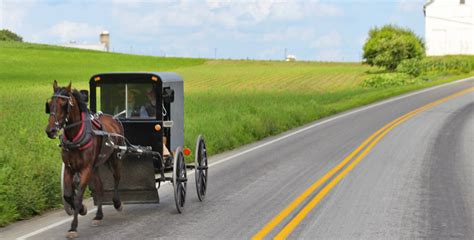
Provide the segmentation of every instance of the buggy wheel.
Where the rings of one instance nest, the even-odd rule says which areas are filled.
[[[173,169],[173,178],[174,194],[177,211],[182,214],[185,203],[186,193],[187,179],[186,168],[183,151],[182,147],[178,147],[175,154],[174,158]]]
[[[64,177],[65,167],[64,163],[62,163],[61,176],[61,197],[65,212],[70,216],[74,213],[74,210],[73,210],[71,205],[65,201],[64,196]]]
[[[197,139],[196,147],[195,152],[195,175],[196,189],[199,201],[203,201],[205,197],[207,188],[208,172],[208,168],[207,151],[203,135],[199,135]]]

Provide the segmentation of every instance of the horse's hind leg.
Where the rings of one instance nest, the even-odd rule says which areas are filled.
[[[89,186],[93,196],[94,200],[97,204],[97,210],[96,215],[92,222],[92,226],[96,226],[100,225],[101,221],[103,218],[102,204],[103,200],[103,187],[98,171],[97,167],[91,176],[90,183],[89,181]]]
[[[115,154],[113,154],[112,159],[112,168],[114,180],[114,194],[113,198],[114,208],[118,211],[122,211],[123,206],[122,205],[122,201],[121,203],[120,198],[118,188],[121,177],[121,170],[122,164],[121,160],[116,157]]]

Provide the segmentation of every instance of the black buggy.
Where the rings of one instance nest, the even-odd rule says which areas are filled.
[[[125,203],[159,203],[158,190],[163,182],[169,181],[173,183],[175,201],[178,212],[182,212],[184,207],[187,189],[187,168],[194,169],[197,194],[200,201],[204,199],[207,187],[208,165],[206,149],[204,138],[200,135],[197,139],[194,165],[187,165],[184,157],[190,154],[190,150],[184,147],[184,105],[183,80],[178,74],[166,72],[155,72],[153,73],[106,73],[94,75],[90,80],[90,99],[89,103],[91,112],[98,114],[104,113],[112,115],[121,122],[124,128],[124,137],[126,144],[122,146],[114,145],[110,142],[104,142],[106,146],[119,149],[118,157],[122,159],[122,175],[119,189],[121,200]],[[112,197],[114,189],[114,182],[111,173],[106,166],[99,166],[99,172],[104,188],[104,204],[112,204]],[[68,204],[64,202],[66,212],[71,215],[73,212]]]

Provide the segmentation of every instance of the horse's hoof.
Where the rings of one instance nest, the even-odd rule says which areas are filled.
[[[117,211],[121,212],[123,209],[123,203],[120,201],[114,201],[114,207]]]
[[[80,215],[85,216],[87,213],[87,207],[83,205],[82,208],[82,209],[79,213]]]
[[[69,239],[73,239],[78,237],[78,233],[75,231],[69,231],[67,235],[65,236]]]
[[[92,220],[92,224],[90,224],[94,227],[100,226],[101,224],[101,220]]]

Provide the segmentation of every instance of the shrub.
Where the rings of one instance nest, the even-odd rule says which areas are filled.
[[[412,84],[417,82],[417,79],[413,78],[406,74],[402,73],[382,73],[384,74],[380,74],[374,75],[369,77],[363,81],[362,80],[361,86],[371,88],[380,88],[398,86],[402,86]]]
[[[406,59],[416,58],[420,59],[424,57],[425,48],[422,39],[408,29],[402,28],[392,25],[387,25],[380,28],[375,27],[369,31],[369,37],[363,48],[363,58],[366,63],[372,66],[376,66],[383,67],[390,71],[394,71],[400,62]]]
[[[415,58],[413,59],[407,59],[402,61],[397,67],[397,72],[406,74],[410,75],[414,77],[418,77],[422,72],[421,64],[422,66],[422,64],[420,60]]]
[[[470,58],[461,56],[450,56],[446,57],[441,57],[427,58],[422,60],[414,59],[403,60],[397,68],[397,72],[407,74],[416,77],[420,76],[422,74],[428,74],[432,73],[439,74],[447,73],[452,74],[467,73],[474,69],[474,65]]]
[[[2,29],[4,30],[0,30],[0,41],[12,41],[23,42],[22,37],[6,29]]]
[[[451,73],[455,74],[462,73],[467,73],[471,71],[474,67],[472,63],[469,58],[461,57],[441,57],[437,58],[428,58],[422,61],[420,68],[423,73]]]

